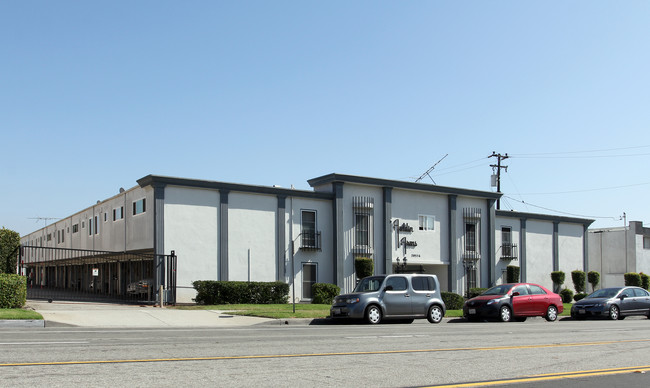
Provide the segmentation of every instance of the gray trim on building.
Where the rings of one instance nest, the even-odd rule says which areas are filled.
[[[495,247],[496,243],[495,237],[496,231],[495,227],[496,217],[496,200],[492,199],[487,199],[488,214],[488,218],[487,222],[488,226],[488,271],[489,287],[495,286],[496,282],[496,276],[495,272],[496,266],[496,251]]]
[[[579,218],[560,216],[540,214],[521,212],[514,211],[496,210],[496,216],[515,218],[523,219],[521,218],[536,220],[557,222],[566,223],[573,223],[586,225],[588,226],[592,224],[595,220],[589,219]]]
[[[334,173],[308,180],[308,183],[313,187],[340,182],[341,183],[351,183],[398,188],[423,191],[444,194],[449,194],[473,197],[497,199],[501,197],[502,193],[448,187],[428,184],[400,181],[340,174]]]
[[[337,181],[333,186],[335,197],[333,204],[333,216],[334,238],[333,240],[335,256],[333,262],[333,268],[335,276],[335,284],[344,289],[344,271],[338,269],[344,269],[344,261],[345,257],[344,244],[344,220],[343,187],[343,183]]]
[[[589,272],[589,268],[588,241],[588,225],[584,225],[583,234],[583,270],[586,274],[587,273]]]
[[[384,259],[383,268],[378,268],[378,271],[375,272],[388,274],[392,273],[392,251],[393,253],[392,224],[391,218],[392,212],[392,187],[383,187],[383,213],[384,217],[383,228],[383,237]]]
[[[448,280],[448,292],[457,292],[457,280],[458,262],[457,264],[458,256],[456,236],[457,220],[457,195],[448,195],[448,235],[449,251]]]
[[[217,278],[222,281],[229,281],[228,274],[228,212],[229,208],[228,201],[229,190],[223,189],[219,191],[220,195],[220,213],[218,229],[219,227],[219,252],[218,263],[219,261],[218,270],[219,272]]]
[[[165,286],[164,249],[164,211],[165,189],[165,185],[161,183],[157,183],[153,185],[153,230],[154,266],[155,288],[153,293],[157,293],[161,285]]]
[[[284,281],[285,277],[286,247],[285,228],[286,222],[285,218],[286,212],[286,200],[287,196],[283,194],[277,196],[278,206],[277,204],[276,221],[276,280],[280,281]]]
[[[559,221],[554,221],[553,224],[553,234],[552,238],[553,250],[553,271],[559,271]]]
[[[519,250],[520,270],[520,282],[527,282],[527,272],[526,249],[527,240],[526,235],[526,227],[527,227],[526,223],[527,219],[522,217],[520,220],[520,227],[519,240],[520,246]]]

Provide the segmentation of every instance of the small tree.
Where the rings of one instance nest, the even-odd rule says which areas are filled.
[[[584,271],[579,270],[575,270],[571,273],[573,284],[574,284],[574,288],[577,293],[583,293],[585,290],[586,284],[585,279],[586,281],[586,276]]]
[[[562,271],[553,271],[551,274],[551,279],[555,286],[555,291],[558,292],[565,281],[565,273]]]
[[[516,266],[509,265],[506,269],[507,269],[506,278],[507,276],[507,283],[515,283],[519,282],[520,276],[520,267]]]
[[[0,230],[0,273],[5,273],[12,274],[16,272],[17,253],[17,249],[20,245],[20,235],[15,231],[2,227]]]
[[[648,290],[650,286],[650,276],[647,275],[642,272],[640,274],[641,278],[642,288]]]
[[[628,286],[634,286],[641,287],[642,283],[640,274],[631,272],[629,273],[625,273],[624,275],[625,285]]]
[[[592,291],[595,291],[595,288],[599,285],[600,281],[600,276],[599,272],[595,271],[589,271],[587,277],[588,275],[588,281],[591,285],[592,287]]]
[[[374,274],[374,261],[370,258],[363,257],[355,258],[355,269],[357,278],[361,279]]]

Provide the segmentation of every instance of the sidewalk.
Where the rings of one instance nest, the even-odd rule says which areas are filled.
[[[260,324],[286,324],[280,320],[254,317],[238,316],[226,314],[222,311],[212,310],[183,310],[171,308],[117,304],[73,302],[52,302],[28,300],[26,306],[33,309],[44,317],[44,327],[62,327],[67,326],[109,328],[134,328],[213,327],[250,326]]]

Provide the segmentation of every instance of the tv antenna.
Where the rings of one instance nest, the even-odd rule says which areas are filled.
[[[433,179],[430,174],[431,170],[432,172],[436,166],[444,159],[449,155],[447,154],[444,156],[439,160],[432,166],[423,174],[415,181],[416,183],[421,181],[425,176],[428,176],[435,186],[436,182]]]
[[[33,217],[28,219],[35,219],[37,223],[38,222],[41,221],[45,221],[45,226],[47,226],[48,221],[51,220],[57,220],[61,218],[43,217]]]

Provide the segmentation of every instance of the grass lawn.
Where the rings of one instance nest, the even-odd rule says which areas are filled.
[[[40,314],[32,310],[20,309],[0,309],[0,320],[14,320],[18,319],[25,320],[42,320],[43,318]]]

